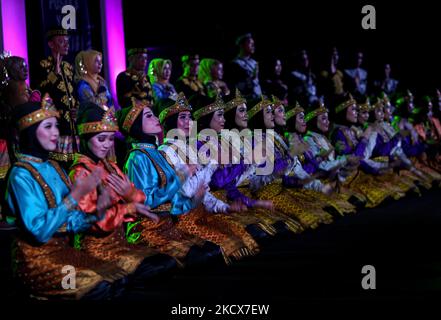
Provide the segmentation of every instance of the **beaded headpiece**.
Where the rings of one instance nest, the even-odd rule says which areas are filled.
[[[56,108],[50,96],[46,93],[41,102],[41,108],[19,119],[18,124],[19,132],[31,126],[36,123],[40,122],[51,117],[55,117],[59,118],[59,113]]]
[[[360,104],[359,103],[359,108],[357,109],[361,112],[370,112],[372,109],[372,107],[370,103],[368,98],[366,98],[366,101],[364,103]]]
[[[261,100],[260,102],[259,102],[252,108],[248,111],[248,118],[250,119],[260,111],[269,106],[270,106],[272,109],[274,105],[273,102],[267,99],[265,99],[262,95]]]
[[[225,104],[225,112],[227,112],[241,104],[246,103],[246,99],[241,95],[240,91],[236,88],[235,95],[235,97],[227,102]]]
[[[305,121],[308,122],[318,116],[325,113],[328,113],[329,111],[322,102],[320,102],[320,106],[317,109],[313,110],[306,115],[305,117]]]
[[[117,124],[117,120],[115,116],[114,107],[107,109],[100,121],[89,122],[78,125],[78,133],[81,135],[90,133],[109,132],[115,132],[119,129]]]
[[[286,118],[286,120],[288,120],[293,117],[294,117],[298,114],[302,112],[304,112],[304,110],[300,105],[298,101],[296,101],[296,103],[295,107],[290,110],[285,114]]]
[[[216,100],[212,103],[198,110],[194,113],[194,117],[196,121],[197,120],[211,113],[216,112],[216,111],[225,109],[225,104],[218,94],[218,97],[217,95]]]
[[[161,124],[169,117],[177,113],[178,113],[186,111],[192,112],[192,108],[191,106],[188,102],[183,92],[179,92],[176,102],[171,106],[166,108],[160,113],[159,118]]]
[[[348,99],[336,107],[335,112],[338,113],[339,113],[344,110],[350,106],[354,104],[357,104],[356,100],[353,98],[351,94],[349,94]]]
[[[132,97],[132,105],[130,108],[130,110],[126,116],[123,123],[122,127],[126,132],[130,132],[130,129],[138,116],[142,111],[145,107],[151,107],[151,103],[150,102],[146,100],[140,101],[138,100],[134,97]]]

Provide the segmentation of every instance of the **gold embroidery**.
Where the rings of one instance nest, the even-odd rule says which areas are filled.
[[[133,149],[139,151],[146,155],[150,160],[154,166],[156,171],[159,176],[160,180],[160,187],[163,188],[164,188],[167,183],[167,178],[165,173],[163,170],[157,163],[153,158],[146,150],[140,149]]]
[[[55,196],[50,188],[47,183],[39,172],[30,164],[25,162],[20,161],[15,164],[15,166],[23,168],[29,171],[33,177],[40,186],[41,187],[48,204],[49,208],[55,208],[56,206]]]

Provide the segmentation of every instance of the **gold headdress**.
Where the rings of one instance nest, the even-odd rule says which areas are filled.
[[[218,97],[217,95],[216,100],[212,103],[198,110],[194,113],[194,117],[196,121],[197,120],[204,116],[205,116],[216,111],[225,109],[225,104],[218,94]]]
[[[373,106],[373,109],[380,108],[384,107],[384,100],[381,99],[377,97],[377,100]]]
[[[356,100],[353,98],[351,94],[349,94],[348,99],[336,107],[335,112],[338,113],[344,110],[350,106],[354,104],[357,104]]]
[[[260,111],[264,109],[265,107],[270,106],[271,106],[271,109],[274,105],[273,102],[267,99],[265,99],[262,95],[261,97],[261,101],[256,104],[253,108],[248,111],[248,118],[250,119]]]
[[[322,114],[326,113],[330,112],[329,111],[322,102],[320,102],[320,106],[316,109],[308,113],[305,118],[305,121],[308,122],[314,118]]]
[[[359,105],[359,111],[362,112],[370,112],[372,109],[372,107],[370,103],[368,98],[366,98],[366,101],[364,103],[360,104]]]
[[[295,107],[287,112],[286,111],[285,117],[286,115],[286,120],[288,120],[293,117],[294,117],[298,114],[305,111],[304,108],[301,107],[298,101],[296,101],[296,103]]]
[[[100,121],[89,122],[78,125],[78,131],[79,135],[91,133],[108,132],[114,132],[118,131],[117,119],[116,119],[113,107],[107,109]]]
[[[125,117],[122,127],[126,132],[130,132],[130,129],[138,116],[142,111],[145,107],[151,107],[151,103],[150,102],[146,100],[140,101],[138,100],[134,97],[132,97],[132,106],[131,106],[129,111]]]
[[[243,98],[239,90],[236,87],[235,97],[227,102],[225,104],[225,112],[227,112],[241,104],[246,103],[246,99]]]
[[[53,102],[49,95],[46,93],[43,98],[41,102],[41,108],[23,117],[18,121],[18,125],[19,131],[21,131],[29,127],[34,124],[42,121],[49,118],[54,117],[59,117],[59,112],[57,111]]]
[[[163,123],[165,119],[177,113],[178,113],[186,111],[192,112],[192,108],[191,106],[188,102],[183,92],[180,92],[177,97],[176,102],[171,106],[167,108],[166,108],[160,113],[159,118],[161,124]]]

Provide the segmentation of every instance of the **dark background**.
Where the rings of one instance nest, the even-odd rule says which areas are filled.
[[[403,89],[408,87],[418,95],[432,92],[433,88],[441,86],[439,74],[441,67],[440,52],[438,41],[441,21],[435,4],[422,1],[403,4],[374,1],[356,2],[331,1],[333,2],[272,0],[256,4],[256,1],[182,1],[178,3],[169,1],[135,1],[123,0],[126,48],[143,46],[150,48],[149,60],[160,56],[173,60],[172,81],[181,73],[180,56],[189,52],[197,52],[202,57],[212,57],[228,63],[237,53],[234,41],[238,35],[252,31],[256,42],[256,58],[264,69],[267,60],[275,56],[282,58],[287,72],[294,55],[302,49],[309,50],[312,69],[317,73],[330,61],[330,49],[336,45],[340,53],[340,68],[351,67],[357,49],[365,52],[365,67],[368,71],[370,80],[378,79],[385,63],[392,63],[392,76],[401,80]],[[42,4],[49,0],[31,1],[26,1],[31,75],[39,61],[46,54],[45,48]],[[99,0],[64,0],[52,2],[61,5],[78,2],[82,5],[87,4],[88,8],[78,12],[81,21],[85,21],[84,14],[88,14],[88,23],[80,23],[78,33],[89,34],[90,39],[83,39],[85,44],[102,51]],[[361,8],[367,4],[375,5],[377,30],[363,30],[361,26],[362,17]],[[71,44],[72,52],[67,61],[73,62],[74,55],[83,48]],[[44,16],[45,21],[51,18]]]

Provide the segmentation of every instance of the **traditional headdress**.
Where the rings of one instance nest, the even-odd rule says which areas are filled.
[[[239,90],[236,87],[235,97],[227,102],[225,104],[225,112],[227,112],[235,108],[241,104],[246,103],[246,99],[243,98]]]
[[[132,104],[129,108],[128,112],[126,112],[123,120],[122,129],[129,133],[132,126],[134,122],[138,116],[143,110],[146,107],[151,107],[151,103],[147,101],[140,101],[132,97]]]
[[[24,116],[18,120],[18,126],[19,132],[31,126],[36,123],[40,122],[51,117],[55,117],[59,118],[59,113],[56,108],[50,96],[46,93],[41,102],[41,108],[31,113]]]
[[[65,29],[57,27],[58,28],[53,28],[48,30],[45,35],[47,40],[49,40],[55,36],[65,36],[69,35],[67,29]]]
[[[359,111],[362,112],[370,112],[372,109],[372,107],[370,103],[368,98],[366,98],[366,101],[364,103],[360,104],[359,105]]]
[[[146,54],[148,53],[148,49],[146,48],[132,48],[128,50],[128,55],[129,57],[136,54]]]
[[[114,132],[118,131],[117,118],[116,120],[115,113],[113,107],[106,110],[101,120],[101,121],[88,122],[84,123],[78,125],[78,131],[79,135],[91,133],[108,132]]]
[[[295,107],[291,109],[285,114],[286,120],[288,120],[293,117],[294,117],[298,114],[305,111],[300,105],[297,100],[296,103]]]
[[[265,98],[263,97],[265,96],[261,96],[261,101],[260,101],[252,108],[248,111],[248,118],[250,119],[254,116],[260,111],[264,109],[265,107],[269,106],[273,107],[273,102]]]
[[[306,115],[305,120],[307,122],[308,122],[318,116],[325,113],[328,113],[329,111],[321,101],[320,104],[318,108],[314,110],[313,110]]]
[[[348,99],[336,107],[335,112],[335,113],[339,113],[344,110],[350,106],[354,104],[357,104],[356,100],[353,98],[351,94],[349,94],[348,97]]]
[[[225,104],[219,95],[218,95],[213,103],[201,108],[194,113],[194,117],[196,121],[197,120],[211,113],[216,112],[216,111],[225,109]]]
[[[169,117],[177,113],[178,113],[186,111],[192,112],[192,108],[185,96],[183,92],[179,92],[176,102],[172,105],[166,108],[160,113],[159,118],[161,124]]]

